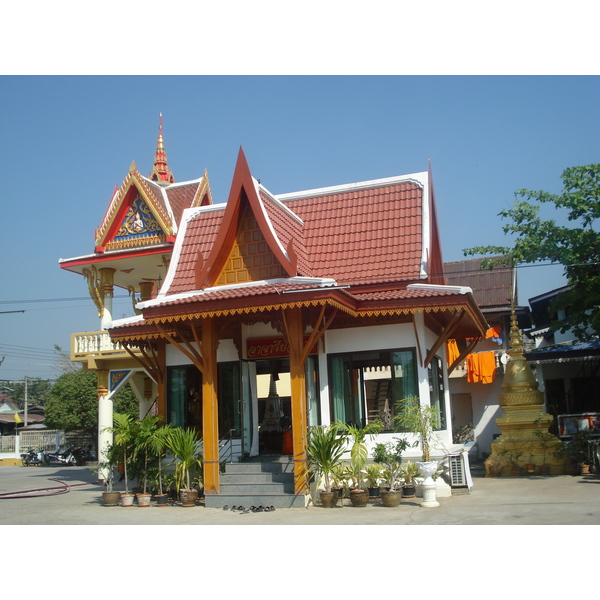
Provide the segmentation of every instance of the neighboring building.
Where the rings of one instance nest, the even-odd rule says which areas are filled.
[[[524,355],[534,370],[541,389],[545,393],[546,411],[556,417],[554,433],[567,438],[573,431],[567,431],[564,422],[567,417],[570,423],[580,422],[578,427],[593,427],[600,435],[600,341],[597,337],[586,341],[576,339],[571,331],[560,332],[560,322],[565,318],[564,314],[555,312],[552,308],[552,301],[570,288],[565,286],[530,299],[534,327],[526,333],[533,341],[535,347]]]
[[[431,171],[275,196],[252,175],[244,154],[240,149],[227,204],[211,204],[207,181],[197,181],[196,200],[169,222],[171,236],[165,234],[162,222],[152,258],[170,257],[154,291],[135,302],[135,316],[116,320],[105,314],[102,327],[110,332],[110,351],[81,346],[72,356],[105,374],[100,389],[100,429],[112,423],[112,393],[119,382],[138,377],[142,416],[152,407],[170,423],[200,430],[204,447],[204,488],[208,504],[220,491],[220,461],[232,451],[239,460],[259,455],[281,453],[281,440],[286,422],[291,422],[296,494],[307,494],[305,441],[308,427],[338,421],[363,425],[379,417],[387,429],[378,440],[392,439],[396,403],[406,396],[419,395],[421,403],[435,405],[443,415],[438,434],[443,445],[433,451],[439,457],[452,449],[451,410],[447,371],[446,342],[451,336],[462,347],[472,347],[468,339],[484,337],[489,327],[468,286],[446,286]],[[111,286],[102,287],[98,277],[90,274],[92,267],[110,268],[113,285],[134,286],[141,280],[135,263],[150,253],[145,240],[133,248],[112,245],[142,199],[155,222],[159,203],[150,198],[150,190],[164,200],[174,184],[154,185],[134,170],[109,207],[110,222],[101,226],[94,255],[62,262],[61,266],[87,275],[92,295],[106,299],[100,307],[106,312]],[[120,241],[128,244],[135,231],[127,230]],[[406,456],[420,457],[420,450],[414,447]],[[106,341],[106,331],[90,334]],[[86,334],[73,334],[75,343]],[[100,434],[100,448],[108,440]]]
[[[517,319],[521,330],[529,329],[531,325],[528,306],[519,306],[516,268],[508,267],[482,268],[483,257],[444,263],[444,270],[449,284],[469,286],[473,291],[473,295],[489,326],[486,336],[472,349],[463,350],[463,359],[454,366],[450,365],[449,383],[452,407],[452,426],[456,436],[467,432],[472,427],[477,454],[490,453],[490,443],[500,432],[495,420],[501,413],[498,396],[502,391],[504,365],[508,359],[511,306],[511,300],[514,296]],[[480,366],[480,361],[493,355],[493,359],[481,362],[489,370],[479,374],[475,372]],[[498,259],[502,257],[488,257]]]
[[[27,417],[25,417],[25,411],[19,408],[13,400],[6,394],[0,394],[0,434],[10,434],[14,435],[16,431],[18,432],[29,428],[43,426],[44,417],[44,408],[40,406],[32,406],[28,408]]]

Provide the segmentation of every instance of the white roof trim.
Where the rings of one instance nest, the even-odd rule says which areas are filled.
[[[424,173],[424,178],[422,198],[421,203],[422,201],[422,250],[420,276],[422,280],[428,278],[430,252],[431,232],[430,207],[429,199],[430,191],[430,185],[428,173]]]
[[[258,181],[258,186],[260,190],[261,190],[276,204],[290,216],[295,220],[301,225],[304,225],[304,221],[297,215],[288,207],[284,204],[273,194]]]
[[[217,286],[170,295],[160,295],[153,299],[137,303],[135,307],[142,309],[159,305],[163,303],[209,294],[218,291],[225,291],[229,290],[260,286],[266,286],[279,283],[288,283],[304,285],[312,285],[316,288],[322,287],[323,288],[337,286],[337,282],[333,279],[327,278],[296,277],[281,278],[240,283],[236,284]],[[164,285],[164,289],[168,289]]]
[[[276,242],[279,248],[288,261],[291,260],[286,250],[283,246],[281,242],[274,229],[273,225],[262,200],[260,196],[260,185],[256,179],[253,176],[252,179],[254,185],[257,198],[264,218],[268,226],[273,238]]]
[[[438,285],[434,284],[409,284],[406,289],[411,290],[434,291],[457,293],[462,295],[470,293],[472,294],[472,288],[467,286]]]
[[[143,321],[144,319],[142,315],[134,315],[136,316],[120,319],[114,320],[106,325],[104,329],[111,329],[122,326],[127,325],[138,323]]]
[[[275,195],[275,198],[283,202],[308,197],[338,193],[348,191],[354,191],[387,185],[402,183],[412,183],[422,188],[426,186],[428,179],[427,172],[423,172],[413,174],[380,179],[334,186],[296,192]]]

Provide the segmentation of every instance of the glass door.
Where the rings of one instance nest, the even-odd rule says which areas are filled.
[[[255,456],[259,454],[258,426],[258,403],[256,381],[256,366],[254,362],[241,360],[241,396],[238,410],[241,417],[242,439],[242,456]]]

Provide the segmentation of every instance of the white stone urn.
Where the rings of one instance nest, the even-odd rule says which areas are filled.
[[[433,476],[436,472],[438,468],[438,461],[429,461],[427,462],[417,462],[417,466],[420,474],[424,477],[423,483],[421,485],[423,496],[423,502],[421,503],[421,507],[438,507],[439,503],[436,499],[436,483],[433,478]]]

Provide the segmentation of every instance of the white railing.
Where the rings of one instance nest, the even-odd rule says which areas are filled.
[[[112,341],[107,331],[97,331],[95,332],[74,333],[71,337],[71,361],[78,361],[86,360],[91,355],[95,355],[110,356],[112,355],[125,356],[129,355],[120,343]]]

